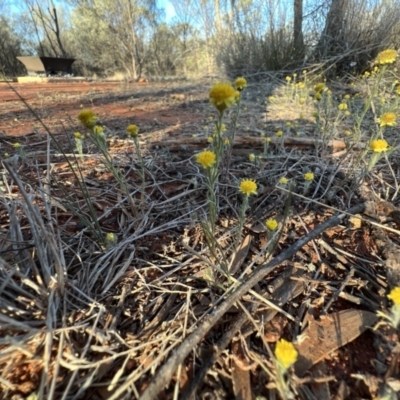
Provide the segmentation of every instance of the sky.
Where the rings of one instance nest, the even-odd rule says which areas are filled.
[[[166,22],[169,23],[173,18],[176,15],[175,10],[172,4],[169,0],[158,0],[157,2],[159,7],[164,9],[165,13]]]

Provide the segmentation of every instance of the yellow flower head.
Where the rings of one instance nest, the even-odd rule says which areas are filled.
[[[286,76],[285,79],[288,83],[291,82],[292,78],[290,76]]]
[[[378,153],[387,151],[389,146],[386,140],[382,139],[372,140],[369,146],[371,151]]]
[[[310,181],[314,180],[314,173],[312,172],[308,172],[304,174],[304,178],[306,181]]]
[[[344,112],[345,116],[350,116],[351,114],[351,112],[347,110]]]
[[[318,93],[319,93],[323,92],[326,88],[326,85],[323,83],[319,83],[314,86],[314,90]]]
[[[213,136],[209,136],[208,138],[207,136],[207,141],[208,143],[212,143],[214,139]]]
[[[280,339],[276,345],[275,350],[275,356],[278,363],[285,371],[292,365],[296,362],[298,355],[297,351],[292,343],[285,340],[286,339]]]
[[[286,177],[282,177],[279,179],[279,183],[282,185],[286,185],[288,183],[288,179]]]
[[[395,50],[387,49],[389,50],[385,50],[379,53],[375,60],[375,63],[381,65],[390,64],[395,62],[396,61],[397,53]]]
[[[270,231],[275,231],[278,227],[278,222],[274,219],[268,219],[265,224],[266,224],[267,229]]]
[[[98,135],[104,137],[104,127],[96,125],[96,126],[93,127],[93,133]]]
[[[350,136],[351,135],[351,131],[349,130],[345,130],[344,133],[346,136]]]
[[[115,244],[117,240],[117,236],[113,233],[107,233],[106,238],[106,240],[105,238],[107,244]]]
[[[281,137],[283,135],[283,131],[282,130],[278,130],[276,133],[277,138],[278,137]]]
[[[132,124],[128,126],[126,130],[128,135],[133,138],[134,138],[138,136],[139,129],[136,125]]]
[[[388,112],[383,114],[382,114],[380,118],[377,119],[377,121],[381,127],[388,126],[395,126],[396,124],[396,114],[392,112]]]
[[[74,132],[74,138],[77,139],[82,139],[85,137],[79,132]]]
[[[394,287],[387,296],[396,306],[400,306],[400,287]]]
[[[304,104],[306,100],[305,98],[300,98],[299,101],[300,104]]]
[[[254,195],[252,194],[256,195],[257,193],[257,185],[255,181],[250,179],[243,179],[240,183],[239,187],[239,191],[243,194],[247,196]]]
[[[266,137],[265,139],[265,143],[270,143],[271,142],[271,138],[270,137]]]
[[[78,118],[84,127],[89,128],[89,129],[93,127],[98,119],[97,117],[92,110],[87,109],[81,110],[78,115]]]
[[[344,97],[344,99],[348,99],[346,100],[350,99],[351,96],[348,94],[347,93]]]
[[[213,85],[209,93],[210,103],[214,105],[221,114],[225,109],[229,107],[235,103],[239,97],[239,92],[237,92],[229,82],[221,82]]]
[[[292,123],[289,121],[285,123],[286,127],[290,127],[288,128],[292,127]]]
[[[346,103],[341,103],[338,105],[338,109],[341,111],[346,111],[348,106],[347,105]]]
[[[243,77],[239,77],[235,80],[234,85],[237,91],[241,91],[247,86],[247,82],[245,78]]]
[[[21,144],[19,142],[15,142],[13,145],[14,149],[18,150],[19,149],[21,148]]]
[[[209,168],[213,166],[216,162],[216,156],[215,152],[207,150],[205,150],[200,153],[196,155],[196,161],[204,168]]]
[[[315,100],[320,101],[322,98],[322,96],[320,92],[316,92],[314,98]]]
[[[248,157],[250,162],[254,162],[255,160],[255,156],[252,152]]]

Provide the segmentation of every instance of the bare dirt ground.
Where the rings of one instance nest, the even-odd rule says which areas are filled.
[[[67,317],[62,319],[56,310],[52,316],[53,326],[44,311],[48,300],[57,291],[38,290],[40,301],[34,302],[31,290],[39,284],[35,279],[28,285],[21,275],[2,271],[0,283],[6,288],[2,312],[7,329],[0,332],[0,364],[2,368],[0,398],[23,398],[43,387],[42,372],[54,380],[53,399],[61,398],[67,387],[72,396],[100,399],[138,398],[147,388],[160,367],[191,333],[215,317],[215,323],[205,331],[202,339],[173,371],[171,385],[159,387],[159,399],[171,399],[178,389],[179,398],[189,399],[193,392],[198,399],[232,399],[275,398],[275,389],[264,368],[273,368],[267,348],[281,338],[300,338],[296,345],[301,356],[294,369],[300,378],[291,381],[297,398],[307,400],[371,399],[399,384],[398,334],[394,329],[382,328],[377,333],[368,329],[377,322],[376,311],[388,306],[386,294],[391,284],[387,270],[395,271],[399,258],[399,198],[389,201],[380,199],[368,190],[348,194],[352,182],[336,164],[345,147],[339,139],[322,156],[316,154],[311,108],[299,111],[295,105],[273,106],[267,111],[264,100],[273,93],[273,85],[253,85],[245,95],[230,172],[235,179],[255,176],[259,186],[258,196],[251,204],[238,257],[234,264],[237,278],[251,262],[260,275],[254,290],[280,307],[288,314],[278,313],[245,291],[218,316],[218,306],[225,297],[222,282],[210,283],[203,261],[205,242],[195,214],[191,215],[199,204],[206,208],[206,197],[197,187],[202,178],[190,160],[193,154],[207,145],[207,137],[212,133],[215,115],[206,98],[211,82],[123,83],[81,83],[11,84],[34,112],[36,117],[6,83],[0,83],[0,156],[16,153],[13,144],[17,141],[25,148],[26,162],[18,165],[18,172],[28,191],[37,185],[37,171],[46,168],[47,134],[41,120],[68,152],[73,152],[72,134],[83,129],[75,118],[81,109],[91,108],[114,136],[109,142],[111,152],[126,171],[126,179],[132,187],[141,185],[133,167],[125,167],[134,146],[125,138],[127,124],[139,125],[146,164],[147,197],[150,205],[142,219],[149,225],[141,227],[118,195],[110,175],[93,154],[93,147],[88,147],[80,164],[103,230],[118,234],[118,247],[107,252],[100,248],[62,201],[64,192],[54,185],[54,221],[60,232],[68,267],[68,281],[63,296]],[[237,211],[241,200],[233,183],[222,175],[221,218],[217,226],[221,249],[228,244],[225,237],[237,222]],[[320,203],[311,203],[301,197],[290,199],[276,188],[278,177],[283,175],[295,179],[308,169],[315,171],[316,179],[307,195]],[[336,209],[344,210],[354,206],[357,215],[392,228],[390,232],[346,215],[294,251],[291,247],[329,219]],[[0,233],[8,239],[0,242],[1,256],[9,266],[21,260],[10,238],[10,210],[2,209],[0,216]],[[68,163],[54,155],[51,170],[75,197],[77,203],[84,205]],[[261,224],[271,217],[286,221],[270,259],[258,258],[271,239]],[[291,138],[272,140],[270,157],[255,164],[248,161],[248,153],[262,154],[265,141],[261,134],[273,135],[292,120]],[[20,220],[20,245],[32,246],[32,228],[27,217]],[[46,329],[52,327],[66,329],[62,340],[55,336],[50,345],[45,341]],[[394,185],[387,171],[370,179],[377,192],[384,179]],[[21,188],[12,180],[7,199],[15,199]],[[263,271],[263,264],[285,253],[280,263]],[[24,348],[13,347],[17,336],[25,338]],[[291,202],[289,213],[285,215],[287,202]],[[125,398],[117,392],[125,387]],[[47,358],[45,364],[41,358],[44,350]],[[83,390],[88,380],[94,384]],[[21,325],[10,323],[14,317]],[[250,316],[242,312],[243,304]]]
[[[13,89],[6,83],[0,83],[0,133],[7,136],[14,137],[46,132],[38,120],[20,99],[18,95],[22,97],[37,114],[50,130],[56,133],[80,129],[76,117],[82,108],[91,108],[109,128],[118,131],[124,130],[128,124],[134,123],[141,126],[143,131],[149,131],[174,126],[179,133],[179,125],[198,121],[205,117],[192,105],[188,106],[195,98],[205,100],[206,96],[200,85],[168,83],[146,83],[142,84],[117,82],[74,82],[70,84],[64,82],[60,83],[12,84]]]

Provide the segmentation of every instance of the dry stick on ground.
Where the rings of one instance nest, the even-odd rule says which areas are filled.
[[[349,214],[357,214],[363,212],[365,208],[365,203],[361,203],[349,209],[346,213],[334,215],[280,254],[269,263],[260,267],[253,272],[246,281],[239,285],[235,291],[217,308],[207,315],[201,323],[175,351],[163,366],[161,367],[140,398],[140,400],[152,400],[156,398],[159,392],[167,386],[178,367],[195,347],[205,336],[209,331],[223,316],[231,307],[238,300],[262,279],[271,272],[284,261],[293,255],[307,243],[315,238],[327,229],[337,225]],[[110,398],[110,400],[120,398],[120,395],[128,389],[133,382],[128,375],[126,380]]]
[[[230,328],[213,347],[213,355],[206,359],[200,369],[190,382],[184,393],[182,393],[180,400],[190,400],[194,392],[203,380],[207,372],[217,360],[224,350],[229,344],[240,329],[242,329],[242,337],[248,337],[254,330],[254,325],[246,326],[243,330],[243,326],[248,322],[248,317],[244,312],[236,318],[236,320]],[[273,281],[277,283],[274,288],[271,300],[281,306],[304,292],[304,286],[301,280],[296,281],[292,280],[294,268],[290,268]],[[278,312],[272,308],[263,313],[263,324],[269,322]],[[255,302],[248,312],[254,316],[258,306]]]
[[[335,151],[347,149],[344,141],[336,140],[325,141],[307,137],[306,138],[292,137],[287,137],[283,139],[283,145],[289,147],[298,147],[315,148],[315,146],[323,144]],[[200,148],[208,145],[207,138],[205,137],[189,138],[178,139],[157,141],[150,142],[150,148],[161,147],[167,147],[171,151],[178,151],[183,149],[181,148]],[[263,147],[265,143],[265,138],[261,137],[252,137],[248,136],[246,137],[236,137],[233,146],[240,148],[244,146],[248,146],[253,149],[255,147]],[[271,138],[271,144],[281,145],[282,141],[282,138]]]

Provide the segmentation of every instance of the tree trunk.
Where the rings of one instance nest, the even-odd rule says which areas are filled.
[[[343,53],[346,47],[346,39],[344,29],[344,18],[348,5],[348,0],[332,0],[329,11],[326,18],[325,26],[316,49],[316,55],[318,59],[325,59]]]
[[[294,55],[296,59],[300,60],[304,59],[305,54],[304,41],[302,29],[303,17],[303,0],[294,0],[294,24],[293,39]]]

